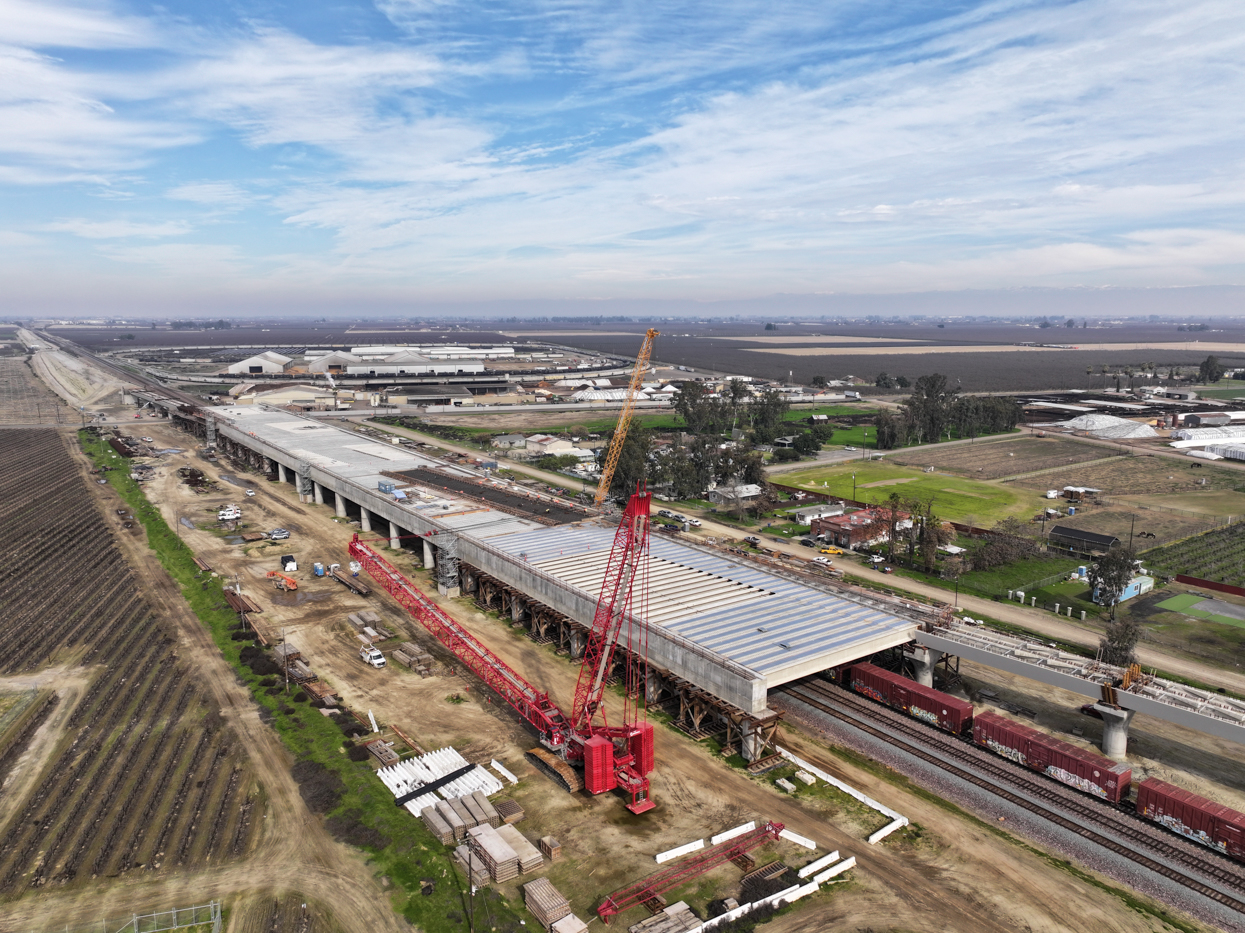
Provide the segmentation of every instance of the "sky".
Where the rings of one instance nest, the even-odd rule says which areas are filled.
[[[231,0],[163,2],[0,0],[0,314],[325,313],[359,316],[442,303],[630,300],[745,301],[772,295],[964,293],[964,312],[977,313],[970,295],[1021,289],[1184,289],[1245,284],[1245,6],[1239,0],[895,3],[884,0],[601,0]]]

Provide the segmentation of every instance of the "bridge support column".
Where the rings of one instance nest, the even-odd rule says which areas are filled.
[[[400,549],[399,530],[397,525],[390,521],[389,525],[390,547],[395,550]]]
[[[423,551],[423,556],[424,568],[428,570],[434,569],[435,565],[435,554],[433,546],[427,538],[422,539]]]
[[[1122,760],[1126,757],[1128,738],[1128,730],[1135,711],[1095,702],[1093,709],[1102,715],[1104,726],[1102,742],[1102,751],[1107,757],[1117,760]]]
[[[569,645],[570,655],[571,659],[578,659],[582,657],[586,647],[586,637],[582,632],[576,631],[572,631],[570,635]]]
[[[279,481],[282,483],[288,482],[287,471],[285,465],[277,461],[277,473]]]
[[[916,682],[927,687],[933,687],[934,683],[933,675],[935,667],[943,657],[943,653],[919,645],[905,648],[904,655],[913,665]]]
[[[335,512],[338,518],[347,518],[346,498],[335,490],[333,493],[335,505]]]
[[[313,495],[315,504],[320,505],[324,505],[324,490],[322,485],[317,482],[313,482]]]
[[[366,532],[372,532],[371,519],[371,513],[365,508],[360,508],[360,514],[361,531]]]

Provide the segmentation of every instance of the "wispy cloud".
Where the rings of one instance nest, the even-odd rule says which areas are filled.
[[[232,247],[213,246],[221,271],[277,281],[292,269],[355,285],[435,289],[441,296],[565,295],[606,282],[615,293],[720,296],[744,291],[871,290],[1060,282],[1227,281],[1239,278],[1244,129],[1234,117],[1245,89],[1245,7],[1222,0],[1192,0],[1178,9],[1154,0],[1000,1],[916,8],[851,2],[764,4],[751,0],[531,0],[381,0],[379,7],[398,30],[326,43],[279,21],[196,22],[137,16],[108,7],[0,1],[15,27],[0,43],[0,184],[62,187],[42,216],[22,217],[22,227],[120,241],[105,253],[118,262],[193,266],[194,244],[143,244],[156,236],[192,239],[204,218],[249,208]],[[99,198],[74,221],[57,220],[83,182],[125,187],[124,216]],[[124,57],[74,52],[131,49]]]

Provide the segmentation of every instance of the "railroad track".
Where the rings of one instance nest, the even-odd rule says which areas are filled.
[[[1245,878],[1239,868],[1209,860],[1151,832],[1149,827],[1134,823],[1120,812],[1086,798],[1071,797],[1058,783],[1029,774],[1006,762],[952,737],[943,735],[897,714],[835,688],[812,682],[790,686],[781,691],[824,714],[840,720],[958,778],[1002,798],[1143,867],[1245,916],[1245,901],[1203,881],[1210,878],[1222,886],[1245,895]],[[1146,848],[1148,854],[1095,830],[1094,826]],[[886,731],[874,725],[879,718],[885,721]]]

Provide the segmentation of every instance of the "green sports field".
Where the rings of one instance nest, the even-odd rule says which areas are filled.
[[[1039,511],[1043,503],[1033,491],[997,484],[966,479],[945,473],[926,473],[884,461],[859,461],[783,474],[775,478],[780,484],[853,499],[853,472],[855,476],[855,500],[868,503],[881,503],[894,491],[905,497],[928,501],[932,496],[935,514],[942,519],[961,522],[971,518],[973,523],[988,527],[1007,516],[1026,518]]]

